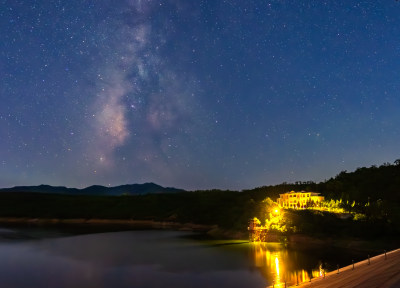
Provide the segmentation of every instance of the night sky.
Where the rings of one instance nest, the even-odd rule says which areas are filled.
[[[352,171],[359,167],[390,162],[400,158],[400,1],[291,1],[287,0],[257,1],[122,0],[118,1],[94,0],[0,0],[0,187],[46,184],[82,188],[94,184],[115,186],[121,184],[150,182],[187,189],[243,189],[294,181],[321,181],[333,177],[343,170]]]

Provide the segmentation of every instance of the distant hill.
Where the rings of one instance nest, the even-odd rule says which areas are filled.
[[[397,203],[400,207],[400,158],[392,163],[385,163],[379,166],[374,165],[370,167],[365,167],[357,168],[354,172],[343,171],[334,177],[319,183],[309,181],[305,182],[285,183],[275,185],[259,187],[249,190],[245,190],[242,192],[250,193],[253,199],[259,201],[267,197],[269,197],[275,200],[279,197],[279,194],[294,190],[295,191],[302,191],[300,190],[319,192],[328,200],[341,200],[345,202],[350,202],[354,201],[366,204],[367,202],[381,200],[389,202],[392,204]]]
[[[10,188],[6,188],[0,189],[0,192],[32,192],[39,193],[58,194],[81,195],[96,195],[109,196],[132,195],[155,194],[175,193],[180,192],[185,192],[185,190],[181,189],[167,187],[163,187],[154,183],[145,183],[143,184],[131,184],[123,185],[112,187],[108,187],[97,185],[90,186],[84,189],[70,188],[59,186],[42,185],[36,186],[18,186]]]

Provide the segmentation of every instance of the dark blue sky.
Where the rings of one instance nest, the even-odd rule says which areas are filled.
[[[321,181],[334,176],[343,170],[351,171],[359,167],[392,162],[400,157],[400,4],[396,1],[198,1],[171,0],[167,1],[137,0],[106,1],[0,0],[0,187],[43,184],[84,187],[94,184],[109,185],[150,182],[187,189],[241,189],[293,181]]]

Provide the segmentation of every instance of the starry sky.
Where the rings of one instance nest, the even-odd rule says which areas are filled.
[[[400,158],[400,3],[396,1],[338,1],[250,0],[246,1],[128,0],[0,0],[0,187],[46,184],[82,188],[94,184],[115,186],[123,184],[149,182],[191,190],[216,188],[238,190],[295,181],[324,181],[344,170],[351,171],[359,167],[390,162]]]

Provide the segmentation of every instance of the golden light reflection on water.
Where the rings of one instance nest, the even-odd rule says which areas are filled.
[[[275,264],[276,268],[275,266],[276,272],[276,276],[277,282],[281,282],[280,279],[280,274],[279,265],[279,261],[278,257],[275,257]]]
[[[290,256],[288,251],[277,244],[259,243],[252,243],[252,255],[254,259],[255,266],[260,269],[261,272],[271,285],[270,287],[285,287],[285,282],[287,286],[295,285],[299,283],[310,281],[310,274],[312,278],[323,277],[324,273],[321,265],[315,269],[310,270],[300,269],[296,266],[293,259],[294,254]]]

